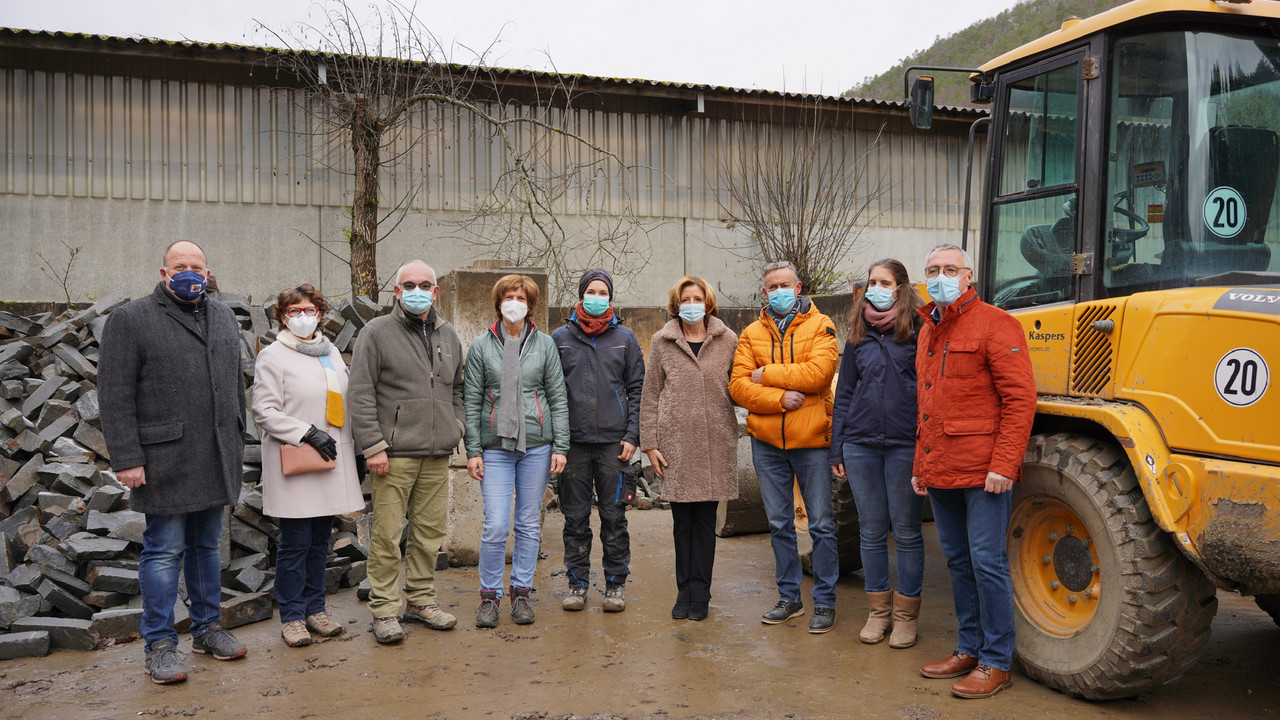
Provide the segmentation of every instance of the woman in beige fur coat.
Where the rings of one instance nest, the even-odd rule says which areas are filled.
[[[670,290],[667,310],[672,319],[652,337],[641,401],[640,430],[641,447],[662,479],[661,498],[671,503],[678,594],[672,610],[672,618],[702,620],[707,616],[715,548],[715,524],[717,503],[738,497],[737,458],[738,425],[727,388],[738,338],[719,318],[714,291],[701,276],[685,276]]]

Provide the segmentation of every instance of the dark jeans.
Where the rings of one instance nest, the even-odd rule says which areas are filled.
[[[220,577],[221,564],[219,550],[222,528],[223,507],[217,507],[197,512],[167,515],[147,514],[139,566],[139,576],[143,607],[141,631],[145,643],[144,652],[149,651],[153,643],[168,638],[176,640],[174,608],[178,598],[178,585],[180,566],[184,578],[190,607],[191,635],[196,638],[208,631],[209,624],[220,621],[221,582]]]
[[[921,596],[924,565],[924,549],[922,531],[923,497],[916,495],[910,484],[915,446],[885,446],[845,443],[841,448],[847,476],[857,509],[860,535],[860,549],[867,592],[882,592],[891,590],[887,539],[892,531],[896,549],[898,592],[908,598]]]
[[[1014,609],[1006,543],[1011,511],[1012,492],[994,494],[978,487],[961,489],[928,489],[939,541],[948,565],[958,626],[957,650],[999,670],[1008,671],[1011,666],[1015,640]]]
[[[697,502],[670,502],[675,552],[675,572],[678,601],[705,602],[709,601],[716,542],[715,529],[717,502],[713,501]]]
[[[333,523],[332,515],[313,518],[280,518],[275,583],[275,592],[280,611],[281,622],[297,621],[325,610],[325,570],[328,551],[328,543]]]
[[[621,451],[621,443],[571,443],[567,456],[567,464],[559,479],[559,495],[564,521],[563,539],[565,564],[570,584],[587,587],[590,583],[590,556],[593,536],[590,524],[591,505],[594,493],[600,522],[600,539],[603,550],[602,564],[607,583],[624,584],[629,572],[630,547],[625,508],[619,504],[624,472],[630,471],[617,456]]]

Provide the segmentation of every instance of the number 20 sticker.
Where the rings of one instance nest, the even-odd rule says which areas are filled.
[[[1243,407],[1256,403],[1266,392],[1269,382],[1269,369],[1261,355],[1252,349],[1238,348],[1230,351],[1222,357],[1215,368],[1214,379],[1217,392],[1224,401],[1234,406]]]
[[[1206,198],[1203,210],[1205,226],[1215,235],[1224,238],[1233,238],[1241,232],[1247,220],[1247,208],[1240,193],[1230,186],[1221,186],[1214,189]]]

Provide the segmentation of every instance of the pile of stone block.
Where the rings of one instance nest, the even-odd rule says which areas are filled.
[[[86,650],[139,637],[141,610],[137,568],[146,518],[129,508],[129,491],[116,482],[101,429],[96,385],[98,349],[108,314],[130,300],[122,294],[112,294],[88,307],[24,316],[0,311],[0,659],[46,654],[51,646]],[[223,623],[228,628],[271,617],[276,522],[262,513],[260,435],[251,418],[246,418],[244,484],[239,502],[225,512],[222,555]],[[326,580],[330,592],[362,582],[370,532],[368,515],[337,518]],[[236,314],[242,329],[242,360],[247,393],[251,390],[256,352],[275,339],[275,323],[267,315],[271,303],[259,307],[240,297],[224,294],[220,297]],[[344,354],[348,353],[358,330],[383,310],[364,297],[343,303],[326,317],[325,332]],[[183,597],[175,609],[180,632],[190,626]]]

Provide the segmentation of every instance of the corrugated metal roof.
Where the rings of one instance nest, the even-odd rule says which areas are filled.
[[[483,71],[533,79],[568,79],[609,85],[716,93],[720,94],[811,102],[831,103],[884,110],[905,111],[904,102],[820,94],[791,92],[644,79],[597,76],[580,73],[560,73],[523,69],[492,67],[480,67]],[[92,40],[108,44],[168,49],[216,50],[231,53],[260,53],[274,55],[289,54],[320,57],[333,56],[331,53],[234,44],[168,40],[144,37],[126,37],[59,31],[42,31],[0,27],[0,39],[7,35],[18,38],[39,38],[77,41]],[[938,110],[965,115],[977,116],[985,112],[970,107],[938,106]],[[460,70],[476,68],[464,64],[448,63],[443,66]]]

